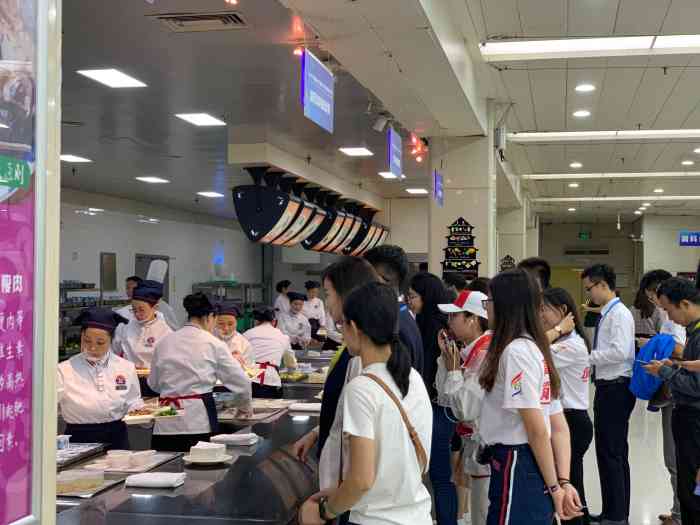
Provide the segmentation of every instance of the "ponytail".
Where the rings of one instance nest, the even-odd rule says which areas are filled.
[[[411,362],[407,349],[400,340],[398,334],[395,334],[391,344],[391,355],[387,363],[387,369],[397,385],[403,397],[408,394],[410,382]]]

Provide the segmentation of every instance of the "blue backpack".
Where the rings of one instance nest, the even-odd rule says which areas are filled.
[[[672,355],[676,343],[672,336],[665,334],[660,334],[651,338],[648,343],[641,348],[636,358],[633,369],[633,373],[630,385],[631,392],[638,398],[644,400],[650,400],[662,385],[663,380],[648,373],[643,367],[643,363],[639,361],[648,362],[655,360],[661,361],[668,358]]]

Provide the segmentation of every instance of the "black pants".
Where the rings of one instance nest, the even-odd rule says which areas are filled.
[[[71,442],[78,443],[105,443],[112,449],[125,450],[129,450],[130,446],[129,444],[127,426],[123,421],[114,421],[114,422],[95,424],[67,424],[65,429],[64,434],[71,435]]]
[[[587,507],[584,484],[584,476],[583,465],[584,457],[593,439],[593,425],[586,410],[575,410],[571,409],[564,412],[569,428],[571,439],[571,455],[570,478],[571,483],[578,491],[583,506]],[[590,522],[588,511],[586,508],[582,517],[567,521],[562,522],[574,525],[588,525]]]
[[[676,406],[673,411],[672,422],[673,433],[676,446],[677,478],[677,488],[681,509],[681,520],[684,525],[700,525],[700,496],[695,496],[696,476],[700,467],[700,409],[681,406]]]
[[[157,451],[174,452],[189,452],[190,448],[194,446],[200,441],[204,441],[208,442],[212,434],[208,433],[206,434],[191,434],[169,435],[158,435],[154,434],[152,437],[151,446],[152,449]]]
[[[280,399],[283,397],[283,392],[282,387],[278,387],[266,385],[262,385],[254,382],[251,384],[252,388],[252,397],[255,398]]]
[[[613,383],[597,381],[594,402],[595,436],[597,463],[600,479],[602,502],[602,518],[613,521],[623,521],[628,519],[630,507],[630,475],[628,435],[630,417],[635,405],[636,399],[629,389],[629,379],[623,382]]]

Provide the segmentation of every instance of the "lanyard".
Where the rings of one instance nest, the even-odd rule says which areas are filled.
[[[594,340],[593,349],[596,350],[597,348],[598,337],[601,326],[604,320],[607,316],[617,305],[621,303],[621,299],[617,298],[608,309],[604,314],[602,314],[596,326],[594,334]]]

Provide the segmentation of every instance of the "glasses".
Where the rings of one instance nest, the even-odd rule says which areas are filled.
[[[597,286],[601,284],[601,281],[599,281],[594,283],[590,286],[585,286],[584,288],[587,293],[589,293]]]
[[[493,303],[493,299],[484,299],[486,300],[482,300],[482,306],[485,310],[491,302],[492,303]]]

